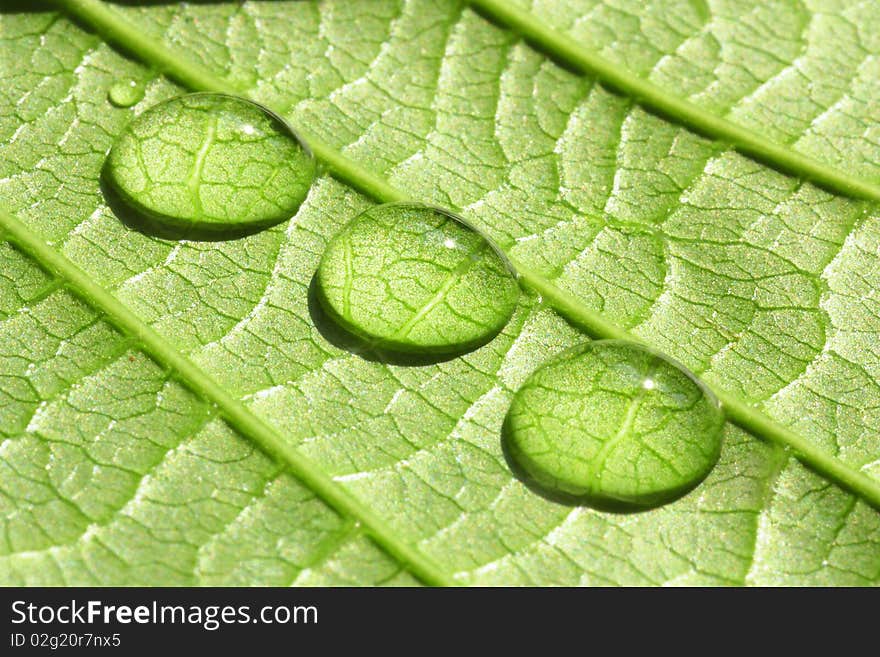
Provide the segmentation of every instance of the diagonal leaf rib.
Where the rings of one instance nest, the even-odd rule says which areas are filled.
[[[217,406],[221,414],[231,426],[287,466],[290,472],[338,512],[359,522],[372,539],[426,584],[450,586],[457,584],[438,564],[406,542],[401,540],[385,522],[324,472],[320,467],[302,455],[274,429],[264,422],[185,356],[169,345],[162,337],[63,255],[50,247],[15,217],[0,209],[0,226],[3,236],[62,280],[88,303],[105,314],[119,329],[132,336],[141,348],[158,362],[177,374],[183,384]]]
[[[788,146],[778,143],[672,94],[616,64],[602,58],[573,39],[555,30],[530,13],[514,6],[504,0],[468,0],[469,4],[493,20],[504,25],[518,33],[542,52],[584,74],[593,75],[607,84],[667,118],[686,126],[701,134],[731,145],[739,151],[779,170],[845,195],[880,201],[880,185],[853,176],[800,153]]]
[[[236,94],[243,92],[207,69],[178,57],[174,52],[146,36],[100,0],[53,0],[56,4],[97,31],[110,42],[158,69],[192,90]],[[709,386],[723,404],[728,419],[756,436],[791,449],[802,462],[857,495],[880,510],[880,483],[837,458],[820,450],[806,439],[717,386]],[[644,341],[612,323],[538,273],[511,259],[523,282],[540,294],[563,316],[595,338]],[[333,175],[355,189],[381,202],[397,202],[411,199],[386,181],[295,125],[296,130]],[[493,8],[503,15],[517,17],[528,29],[536,29],[553,42],[568,43],[573,53],[590,61],[603,64],[609,74],[615,71],[614,66],[597,58],[570,40],[537,23],[530,14],[508,8],[504,3],[481,1],[472,4]],[[648,89],[660,99],[665,98],[675,107],[721,123],[740,132],[756,145],[767,143],[757,136],[684,101],[671,99],[653,85],[618,71],[615,75],[628,84],[635,84],[634,90]],[[785,155],[800,163],[812,164],[839,181],[833,184],[826,176],[826,185],[856,195],[839,182],[854,183],[862,189],[857,195],[880,199],[880,187],[850,178],[780,145]],[[273,435],[272,429],[256,418],[212,381],[221,393]],[[208,379],[196,366],[178,354],[199,376]],[[799,173],[807,178],[806,169],[800,168]],[[687,124],[687,115],[678,118]],[[285,447],[302,460],[295,450]],[[150,330],[132,316],[142,328]],[[372,515],[366,507],[361,507],[364,512]],[[52,252],[53,257],[64,258]]]

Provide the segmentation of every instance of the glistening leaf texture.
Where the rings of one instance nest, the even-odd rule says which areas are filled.
[[[514,257],[610,320],[683,363],[704,379],[788,425],[830,456],[871,477],[880,475],[879,231],[876,205],[816,187],[687,130],[539,53],[508,29],[455,1],[281,2],[115,5],[113,9],[182,60],[220,75],[409,195],[457,209]],[[62,13],[28,4],[0,8],[0,205],[116,300],[328,476],[381,523],[383,534],[432,561],[441,581],[490,584],[874,584],[880,577],[880,525],[877,510],[798,463],[783,450],[728,424],[720,463],[694,492],[656,511],[622,515],[560,504],[536,494],[511,475],[501,451],[501,424],[516,388],[547,358],[585,337],[533,297],[523,297],[511,321],[493,341],[465,356],[431,365],[407,366],[366,360],[326,340],[309,309],[309,285],[329,239],[373,202],[336,178],[321,177],[294,218],[266,231],[225,243],[164,241],[128,229],[106,204],[99,177],[108,148],[134,115],[186,90]],[[381,548],[358,515],[341,511],[262,452],[176,371],[147,356],[137,335],[121,329],[44,262],[13,245],[3,247],[0,280],[0,505],[3,521],[0,574],[5,583],[205,584],[414,583],[423,580],[387,539]],[[877,181],[878,17],[866,4],[547,2],[517,4],[607,59],[708,110],[862,179]],[[145,83],[145,99],[128,110],[110,105],[107,90],[123,77]]]

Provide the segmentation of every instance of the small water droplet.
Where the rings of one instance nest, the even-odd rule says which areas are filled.
[[[648,507],[668,502],[689,491],[707,476],[719,458],[725,419],[713,394],[680,364],[637,344],[618,340],[588,342],[563,352],[536,369],[515,395],[504,424],[504,447],[513,465],[527,480],[550,495],[588,504]]]
[[[250,233],[286,220],[294,215],[305,198],[317,173],[315,159],[286,122],[261,106],[248,100],[221,94],[199,93],[177,97],[148,109],[130,123],[112,146],[104,170],[109,202],[124,221],[165,237],[184,237],[192,239],[227,238]]]
[[[133,79],[118,80],[108,89],[108,98],[111,103],[118,107],[125,108],[133,106],[142,100],[145,92],[145,88],[143,84]]]
[[[315,277],[315,292],[325,313],[346,332],[381,350],[396,353],[447,355],[459,354],[484,344],[500,332],[510,319],[519,298],[519,287],[508,265],[486,239],[453,214],[437,208],[413,204],[388,204],[371,208],[351,221],[328,243]]]

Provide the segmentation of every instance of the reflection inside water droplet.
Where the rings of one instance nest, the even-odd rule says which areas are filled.
[[[571,501],[602,505],[654,506],[672,500],[694,487],[709,473],[719,459],[724,421],[720,406],[711,392],[680,364],[635,343],[611,340],[590,342],[573,348],[547,361],[528,378],[515,395],[504,424],[504,448],[516,470],[531,484],[549,495]]]
[[[323,254],[315,279],[316,295],[325,313],[346,332],[383,351],[413,354],[455,355],[473,349],[491,340],[508,322],[517,304],[520,289],[506,262],[487,240],[452,214],[433,207],[411,204],[389,204],[371,208],[353,220],[333,237]]]
[[[133,79],[118,80],[108,89],[108,98],[111,103],[118,107],[125,108],[133,106],[142,100],[145,92],[145,88],[143,84]]]
[[[286,220],[294,215],[305,198],[317,172],[316,164],[310,152],[284,121],[263,107],[245,99],[220,94],[201,93],[181,96],[156,105],[135,118],[119,136],[111,149],[103,174],[115,208],[123,219],[141,229],[168,237],[186,237],[192,239],[227,238],[249,233]]]

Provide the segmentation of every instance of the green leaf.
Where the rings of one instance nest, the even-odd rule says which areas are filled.
[[[0,253],[0,510],[3,520],[0,577],[6,583],[567,583],[869,584],[880,579],[880,517],[870,505],[880,473],[879,233],[876,214],[879,19],[863,4],[800,7],[786,3],[519,3],[546,37],[531,47],[505,26],[453,1],[269,2],[137,6],[69,0],[57,4],[70,12],[0,10],[0,203],[7,244]],[[737,425],[727,424],[720,462],[704,483],[678,501],[650,512],[622,515],[552,502],[513,477],[502,455],[501,425],[515,391],[543,361],[585,337],[559,313],[600,337],[630,334],[681,361],[717,392]],[[310,309],[309,285],[330,238],[372,202],[363,194],[385,200],[411,198],[455,208],[502,247],[546,303],[524,297],[506,329],[484,347],[444,363],[410,366],[366,360],[327,340]],[[130,230],[109,208],[99,180],[106,152],[133,117],[160,101],[189,90],[244,92],[290,119],[335,177],[320,178],[291,222],[238,240],[211,243],[168,241]],[[147,85],[144,100],[126,110],[107,98],[114,84],[126,79]],[[758,154],[743,141],[704,124],[714,115],[770,147]],[[662,119],[631,100],[641,79],[652,84],[640,98],[667,116]],[[792,447],[817,470],[805,469],[779,442]],[[581,69],[588,69],[626,94],[611,91]]]

